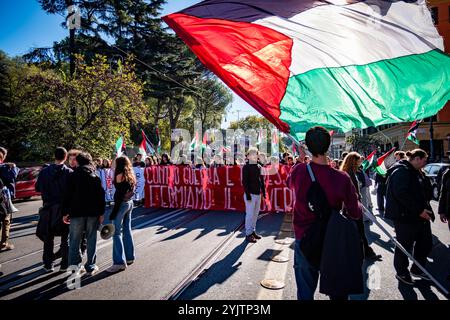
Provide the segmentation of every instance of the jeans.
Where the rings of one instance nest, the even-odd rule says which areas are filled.
[[[430,222],[424,220],[423,222],[405,223],[394,222],[397,241],[410,253],[412,253],[415,260],[424,268],[427,261],[427,257],[432,248],[432,235]],[[402,276],[410,274],[409,273],[408,269],[409,263],[408,257],[400,250],[396,246],[394,256],[394,266],[398,275]],[[411,273],[420,274],[423,272],[414,264],[411,268]]]
[[[255,232],[256,228],[257,219],[259,214],[260,208],[261,199],[261,195],[259,195],[251,194],[251,201],[247,200],[245,193],[244,195],[244,199],[246,211],[245,222],[245,232],[246,236],[248,236]]]
[[[83,234],[85,231],[87,242],[87,260],[85,267],[88,272],[92,271],[95,267],[96,259],[97,232],[99,225],[99,217],[71,217],[70,220],[69,249],[69,262],[70,266],[74,266],[81,267],[82,258],[80,248],[81,243]]]
[[[135,254],[134,243],[132,235],[131,226],[131,215],[133,207],[133,201],[131,200],[121,204],[118,212],[116,217],[113,222],[115,227],[115,232],[113,238],[113,265],[125,265],[127,261],[135,261]]]
[[[297,300],[314,300],[314,294],[316,290],[318,282],[319,274],[319,269],[312,266],[310,264],[304,256],[301,251],[300,246],[301,240],[295,240],[294,259],[294,269],[296,281],[297,289]]]
[[[294,271],[296,280],[297,290],[297,300],[314,300],[314,294],[316,290],[318,284],[319,274],[319,270],[311,265],[304,256],[301,251],[300,246],[301,240],[295,240],[294,259]],[[348,300],[348,296],[330,296],[330,300]]]
[[[45,268],[49,268],[53,265],[54,257],[54,236],[50,234],[46,238],[44,242],[43,253],[43,261]],[[61,236],[60,251],[61,249],[61,263],[60,265],[62,269],[67,269],[68,265],[68,255],[69,245],[68,241],[69,235],[69,227],[66,232],[65,230]]]

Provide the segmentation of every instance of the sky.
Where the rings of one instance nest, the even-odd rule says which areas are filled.
[[[9,56],[13,56],[25,54],[33,47],[51,47],[55,41],[59,41],[67,36],[67,30],[60,25],[64,22],[63,16],[46,14],[41,8],[37,0],[0,0],[0,50],[6,52]],[[237,120],[238,115],[241,119],[249,115],[257,115],[258,113],[237,95],[233,93],[234,99],[231,110],[222,124],[223,129],[229,126],[229,122]],[[199,0],[168,0],[163,9],[162,15],[169,14],[175,12],[199,2]]]

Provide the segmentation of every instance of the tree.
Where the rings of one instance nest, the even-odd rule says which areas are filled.
[[[266,118],[260,116],[250,115],[252,116],[247,116],[247,117],[238,121],[231,122],[230,127],[230,129],[234,129],[235,130],[239,128],[245,131],[249,129],[266,129],[268,133],[272,130],[273,126]]]
[[[216,78],[205,78],[199,80],[196,84],[196,86],[201,88],[198,95],[193,95],[195,106],[194,112],[201,122],[203,133],[208,128],[217,128],[219,127],[224,113],[229,110],[229,107],[233,99],[231,92],[221,83]]]
[[[381,141],[376,137],[371,135],[361,135],[357,133],[353,133],[353,134],[347,137],[346,139],[346,143],[351,145],[353,146],[353,150],[357,151],[363,154],[368,154],[373,151],[373,149],[380,145]]]
[[[20,155],[26,153],[27,147],[25,136],[27,135],[28,125],[26,121],[22,121],[26,109],[32,106],[34,102],[30,98],[30,88],[27,84],[27,78],[42,71],[37,66],[29,66],[23,62],[20,58],[11,59],[2,52],[0,52],[0,145],[7,147],[9,150],[9,158],[16,161]]]
[[[111,70],[105,56],[98,56],[94,58],[92,65],[88,65],[81,56],[76,56],[76,75],[74,79],[70,79],[66,74],[51,72],[37,74],[27,79],[32,90],[30,100],[36,101],[36,105],[28,109],[22,120],[29,123],[28,141],[38,147],[44,156],[48,156],[56,145],[63,145],[70,148],[79,146],[97,156],[108,157],[112,155],[112,147],[119,134],[129,135],[130,121],[141,123],[146,123],[146,114],[143,113],[142,84],[137,78],[134,72],[134,66],[131,62],[131,56],[123,64],[119,61],[117,70]],[[71,108],[75,108],[75,115],[72,114]]]

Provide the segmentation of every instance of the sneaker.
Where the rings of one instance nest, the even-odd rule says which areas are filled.
[[[82,266],[78,268],[77,273],[80,275],[82,275],[86,273],[86,270],[84,266]]]
[[[124,271],[127,267],[126,265],[113,265],[107,269],[106,270],[107,272],[112,273],[116,273],[120,271]]]
[[[2,244],[0,250],[9,251],[7,250],[12,250],[14,249],[14,245],[13,244],[8,242],[9,243],[6,243]]]
[[[401,276],[397,274],[395,277],[400,281],[404,283],[405,284],[410,285],[414,285],[415,283],[414,281],[409,274],[402,276]]]
[[[87,275],[90,276],[92,276],[99,271],[99,267],[96,265],[95,265],[92,270],[88,271],[87,270]]]
[[[253,232],[252,235],[254,238],[258,240],[261,239],[261,236],[257,234],[255,233],[257,232]]]
[[[59,272],[67,272],[68,268],[69,267],[60,267]]]
[[[127,265],[130,265],[134,263],[134,260],[128,260],[126,261]]]
[[[248,235],[250,236],[246,236],[246,241],[250,242],[251,243],[255,243],[257,242],[256,238],[252,235]]]
[[[43,269],[48,273],[50,273],[54,271],[54,267],[53,265],[49,266],[45,266],[44,264]]]
[[[418,273],[411,272],[411,276],[415,278],[417,278],[428,281],[432,281],[431,280],[429,277],[429,276],[422,272]]]

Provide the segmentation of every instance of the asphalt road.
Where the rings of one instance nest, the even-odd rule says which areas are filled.
[[[41,262],[42,244],[34,234],[37,221],[37,212],[41,202],[38,198],[30,201],[15,203],[20,212],[14,214],[11,238],[16,250],[0,252],[0,262],[3,274],[0,278],[0,299],[18,299],[37,300],[60,299],[102,300],[115,299],[166,299],[181,282],[218,248],[223,249],[212,258],[211,263],[196,281],[192,282],[179,297],[179,299],[278,299],[289,300],[297,298],[293,266],[293,236],[290,215],[278,214],[265,215],[258,220],[257,230],[264,238],[254,245],[246,243],[241,231],[234,232],[243,223],[243,214],[238,212],[208,212],[192,210],[149,209],[137,208],[133,211],[133,231],[136,248],[137,261],[125,271],[111,275],[104,270],[112,264],[112,241],[99,240],[97,260],[101,272],[91,277],[82,277],[79,289],[71,290],[67,288],[67,275],[56,271],[49,274],[43,271]],[[446,299],[430,282],[418,281],[416,288],[399,285],[392,265],[393,246],[377,226],[368,224],[367,235],[375,251],[383,256],[383,260],[364,265],[370,275],[365,294],[350,298],[375,300],[432,299]],[[450,273],[450,233],[446,225],[437,220],[433,225],[433,250],[426,268],[449,290],[450,284],[446,276]],[[279,290],[264,289],[259,283],[264,279],[274,279],[284,284],[284,288]],[[270,261],[276,254],[290,259],[284,263]],[[389,232],[393,232],[392,225],[376,216]],[[315,299],[329,299],[317,291]],[[275,243],[286,238],[286,244]],[[226,239],[227,245],[221,246]]]

